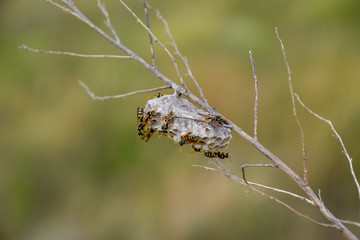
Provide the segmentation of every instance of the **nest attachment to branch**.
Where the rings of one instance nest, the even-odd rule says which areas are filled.
[[[155,133],[166,136],[172,139],[181,146],[186,145],[191,145],[196,152],[204,152],[204,155],[211,158],[214,157],[225,158],[229,156],[225,151],[232,137],[230,133],[231,131],[226,124],[226,119],[219,115],[213,115],[208,113],[203,110],[196,107],[187,100],[175,94],[171,95],[164,95],[158,94],[157,97],[148,101],[144,109],[138,108],[138,135],[142,135],[147,140]]]

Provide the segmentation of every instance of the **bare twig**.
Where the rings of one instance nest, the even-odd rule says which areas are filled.
[[[149,5],[150,8],[156,12],[156,16],[161,20],[165,27],[166,32],[170,39],[173,46],[175,50],[175,54],[178,55],[185,65],[187,70],[187,75],[192,79],[196,86],[204,103],[208,105],[208,102],[203,93],[202,89],[199,84],[198,82],[192,73],[190,66],[189,66],[187,58],[183,56],[179,50],[175,40],[172,35],[169,27],[167,22],[163,17],[158,9],[156,9]]]
[[[250,185],[263,188],[266,189],[276,192],[291,196],[292,197],[299,199],[313,206],[315,206],[313,202],[309,199],[291,192],[284,190],[272,187],[271,187],[257,183],[252,182],[248,181],[247,183],[242,179],[234,175],[231,179],[235,181],[235,179],[237,179],[236,182],[238,182],[242,184],[247,186]],[[222,173],[222,170],[218,168],[214,168],[202,165],[191,165],[195,167],[200,167],[205,169],[211,171]]]
[[[122,0],[119,0],[123,6],[124,6],[143,28],[145,28],[148,32],[154,39],[154,41],[158,43],[163,50],[168,54],[171,59],[176,70],[178,76],[184,88],[188,91],[188,89],[182,77],[180,70],[178,66],[175,58],[171,53],[165,46],[165,45],[161,43],[161,42],[151,31],[141,20]]]
[[[295,118],[300,131],[301,137],[302,146],[303,162],[303,171],[304,183],[308,185],[308,177],[307,160],[307,156],[305,148],[305,138],[301,123],[297,115],[293,88],[292,85],[292,80],[290,67],[288,63],[284,46],[282,41],[277,30],[276,26],[275,29],[276,35],[280,43],[282,49],[284,61],[287,68],[288,74],[288,79],[291,96],[292,99],[293,115]]]
[[[149,34],[149,38],[151,50],[153,65],[154,68],[157,68],[155,59],[154,50],[152,39],[152,35],[150,33],[150,25],[148,16],[147,5],[146,0],[143,0],[144,9],[145,13],[147,27]]]
[[[331,227],[336,229],[348,239],[358,239],[345,225],[329,211],[307,183],[307,177],[303,180],[298,174],[255,139],[250,136],[240,128],[229,120],[227,120],[228,125],[232,130],[251,144],[261,153],[269,159],[275,164],[295,182],[296,182],[309,198],[326,219],[331,223],[329,224],[320,223],[298,212],[288,205],[273,197],[268,195],[264,195],[283,205],[301,216],[306,218],[315,223],[325,227]],[[85,17],[80,10],[76,7],[72,1],[68,0],[58,0],[68,7],[66,7],[51,0],[45,0],[48,2],[58,7],[64,11],[71,14],[80,20],[85,23],[112,44],[121,50],[127,55],[137,61],[167,85],[163,88],[171,88],[179,95],[184,95],[204,109],[210,112],[215,110],[205,102],[196,97],[192,92],[187,89],[181,77],[184,88],[178,85],[166,77],[155,68],[128,48],[111,37]],[[156,37],[122,0],[120,1],[146,30],[150,33],[155,42],[159,44],[175,62],[175,59],[169,51]],[[242,179],[231,174],[227,169],[223,167],[220,161],[217,162],[224,175],[233,180],[245,183]],[[288,66],[284,49],[282,42],[277,33],[277,35],[283,48],[284,59],[287,65],[288,69],[290,84],[291,82],[290,68]],[[143,90],[117,96],[122,97],[141,92],[155,91],[159,89]],[[101,99],[102,97],[95,96],[86,86],[83,86],[94,99]],[[175,64],[178,74],[180,73],[176,63]],[[257,193],[259,190],[251,186]],[[306,169],[306,164],[304,164],[304,169]]]
[[[95,100],[102,100],[102,101],[110,99],[124,98],[125,97],[137,94],[144,93],[152,92],[162,90],[171,88],[168,86],[166,86],[155,88],[144,90],[140,90],[124,94],[111,96],[96,96],[89,88],[85,83],[79,80],[79,84],[83,87],[84,87],[87,92],[92,99]]]
[[[342,220],[340,219],[341,222],[347,224],[356,226],[360,228],[360,223],[358,222],[346,220]]]
[[[296,183],[299,184],[298,185],[315,205],[318,210],[325,216],[332,225],[348,239],[354,240],[358,238],[335,217],[324,205],[308,184],[305,183],[298,174],[271,152],[267,149],[260,143],[251,137],[245,132],[240,128],[234,124],[229,120],[227,120],[232,127],[232,130],[242,137],[252,145],[260,152],[274,163]]]
[[[186,88],[181,87],[166,77],[160,72],[140,57],[127,47],[122,44],[117,42],[107,34],[101,29],[94,24],[82,14],[82,13],[71,1],[63,0],[59,0],[70,8],[67,8],[50,0],[45,0],[48,2],[59,8],[65,12],[69,13],[77,18],[86,24],[93,29],[100,35],[105,38],[105,39],[138,62],[151,72],[155,76],[169,86],[178,94],[182,94],[186,96],[195,103],[210,112],[214,109],[202,101]],[[151,31],[150,32],[154,39],[157,39]],[[168,49],[166,53],[169,53]]]
[[[118,43],[120,43],[120,40],[117,33],[113,27],[111,23],[111,21],[108,13],[105,7],[105,4],[103,4],[102,5],[101,0],[98,0],[98,6],[102,12],[105,17],[105,23],[106,25],[110,30]]]
[[[258,83],[257,79],[255,66],[253,58],[253,55],[251,51],[249,51],[249,53],[251,61],[253,72],[254,79],[255,85],[255,96],[254,113],[254,138],[257,142],[257,134],[258,116]]]
[[[313,206],[315,206],[313,202],[309,199],[304,197],[291,192],[276,188],[271,187],[264,185],[252,182],[248,182],[249,185],[251,185],[259,187],[270,190],[281,193],[288,195],[301,200]]]
[[[304,104],[301,100],[298,94],[295,93],[295,97],[296,96],[298,101],[301,105],[303,107],[311,114],[321,120],[327,123],[328,124],[335,135],[337,140],[340,142],[344,154],[348,160],[351,174],[356,185],[358,192],[358,196],[360,200],[360,187],[359,182],[356,176],[353,166],[353,160],[348,153],[346,148],[343,142],[341,137],[335,129],[331,121],[322,117],[319,115],[315,113]]]
[[[22,49],[37,53],[49,54],[60,55],[66,55],[78,57],[91,58],[113,58],[128,59],[132,59],[132,57],[130,56],[112,55],[94,55],[75,53],[71,52],[53,51],[44,50],[34,49],[29,47],[25,45],[23,45],[18,48]]]
[[[323,227],[334,228],[332,229],[337,229],[336,225],[334,224],[328,224],[320,222],[319,222],[304,214],[296,210],[288,204],[271,195],[265,193],[255,188],[253,188],[251,189],[262,195],[269,198],[269,199],[273,200],[278,203],[284,206],[289,209],[289,210],[302,217],[314,223]]]
[[[242,172],[243,176],[243,181],[244,179],[245,183],[248,183],[245,176],[245,168],[248,167],[271,167],[275,168],[279,167],[275,164],[243,164],[241,167]]]
[[[328,224],[319,222],[304,214],[303,214],[296,210],[288,204],[271,195],[267,194],[260,190],[254,187],[249,184],[248,187],[249,187],[254,191],[278,203],[289,209],[289,210],[302,217],[318,225],[325,227],[333,228],[336,229],[335,225],[331,224]],[[243,184],[246,185],[245,181],[233,174],[226,168],[223,165],[218,159],[217,161],[213,163],[219,168],[217,169],[199,165],[194,165],[196,166],[205,168],[206,170],[215,171],[221,173],[230,179]]]

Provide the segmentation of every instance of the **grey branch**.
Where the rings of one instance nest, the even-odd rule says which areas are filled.
[[[135,14],[122,0],[119,0],[124,6],[148,32],[153,38],[171,58],[178,74],[183,87],[180,86],[166,77],[150,64],[131,50],[107,34],[88,19],[75,5],[71,0],[59,0],[63,5],[57,3],[52,0],[45,0],[48,2],[68,13],[74,16],[86,24],[112,44],[123,52],[128,56],[138,62],[142,65],[163,82],[167,85],[163,88],[171,88],[178,94],[184,95],[197,104],[209,112],[215,111],[214,109],[208,105],[204,98],[201,100],[185,87],[186,86],[182,79],[180,72],[175,59],[170,52],[157,38]],[[326,208],[324,204],[309,186],[307,182],[306,171],[307,167],[306,162],[306,157],[304,160],[304,180],[293,170],[286,164],[266,148],[257,141],[257,139],[251,137],[240,128],[229,120],[227,121],[232,130],[251,144],[261,153],[274,163],[280,169],[290,177],[305,193],[309,199],[330,223],[328,224],[320,223],[300,213],[285,203],[269,195],[263,193],[254,187],[253,190],[281,204],[305,218],[315,223],[325,227],[331,227],[336,229],[348,239],[358,239],[350,230],[343,225],[342,221],[337,218]],[[218,162],[218,164],[224,175],[234,180],[242,182],[243,180],[233,175]],[[291,73],[287,61],[284,47],[280,38],[276,30],[276,32],[282,46],[285,62],[287,66],[289,75],[289,84],[291,85]],[[142,92],[157,91],[154,89],[150,89],[148,90],[142,90],[131,93],[120,95],[117,97],[123,97]],[[94,98],[100,99],[103,97],[97,97],[87,88],[88,93]],[[292,97],[294,99],[294,95],[291,86]],[[293,108],[295,108],[295,102],[293,99]],[[183,62],[187,63],[186,59],[184,58]],[[115,96],[107,96],[112,98]]]
[[[302,146],[303,162],[303,171],[304,183],[308,185],[308,177],[307,160],[307,156],[305,146],[305,138],[301,123],[297,115],[293,88],[292,84],[292,80],[290,67],[288,63],[284,46],[282,41],[277,30],[276,26],[275,29],[276,35],[280,43],[282,49],[284,62],[287,68],[288,74],[288,79],[291,96],[292,102],[293,111],[293,115],[300,131],[301,137]]]
[[[282,205],[287,208],[291,211],[300,216],[318,225],[325,227],[333,228],[336,229],[336,226],[333,224],[328,224],[319,222],[306,215],[301,213],[292,207],[288,204],[271,195],[264,192],[252,186],[252,185],[256,185],[252,183],[246,184],[244,180],[231,173],[227,168],[225,168],[223,164],[217,159],[217,161],[212,163],[218,168],[216,169],[208,167],[205,167],[205,169],[218,172],[221,173],[225,176],[232,180],[248,186],[250,189],[276,202]],[[284,193],[297,198],[296,194],[295,194],[282,190],[279,191],[276,192],[279,192]],[[307,199],[306,203],[307,202],[313,205],[311,201]],[[274,190],[274,188],[268,187],[266,187],[267,189]],[[305,199],[300,196],[299,195],[300,199],[304,200]],[[199,165],[195,165],[195,166],[204,167],[204,166]]]
[[[331,121],[322,117],[314,112],[303,103],[300,98],[298,94],[295,93],[295,95],[298,101],[301,105],[303,107],[311,114],[321,120],[327,123],[328,124],[335,135],[337,140],[340,142],[344,154],[348,160],[351,174],[352,174],[352,176],[357,188],[358,194],[359,200],[360,198],[360,187],[359,182],[356,176],[353,166],[353,161],[349,154],[348,153],[346,148],[341,137],[336,130],[333,125]]]
[[[253,58],[253,55],[251,51],[249,51],[250,59],[251,59],[251,63],[253,71],[254,80],[255,84],[255,96],[254,113],[254,139],[257,140],[257,135],[258,117],[258,99],[259,95],[258,90],[258,82],[256,74],[255,66]]]
[[[102,5],[101,0],[98,0],[98,6],[99,8],[102,12],[105,17],[105,23],[106,25],[110,30],[118,43],[120,43],[120,40],[116,31],[113,27],[111,22],[110,17],[105,7],[105,4],[103,4]]]
[[[18,48],[22,49],[37,53],[47,54],[60,55],[66,55],[78,57],[91,58],[111,58],[128,59],[132,59],[132,57],[130,56],[112,55],[99,55],[83,54],[70,52],[56,51],[43,50],[31,48],[25,45],[23,45]]]
[[[227,177],[246,186],[251,185],[249,186],[254,186],[262,188],[276,192],[291,196],[292,197],[299,199],[313,206],[315,206],[313,202],[310,200],[304,197],[288,191],[272,187],[261,184],[248,181],[247,182],[243,179],[242,179],[231,173],[230,174],[230,170],[227,169],[222,165],[228,174],[228,176]],[[201,165],[191,165],[195,167],[200,167],[210,171],[219,172],[217,173],[222,173],[223,170],[220,168],[219,167],[217,163],[213,162],[217,168]]]
[[[141,20],[122,0],[119,0],[124,7],[130,12],[140,25],[148,31],[149,35],[153,37],[155,42],[159,44],[162,49],[166,52],[171,59],[175,68],[180,81],[187,92],[188,90],[188,89],[182,77],[182,75],[178,66],[175,58],[171,53],[165,46],[151,31]]]
[[[156,15],[162,22],[164,24],[165,30],[171,41],[171,43],[173,46],[175,50],[175,54],[178,55],[185,65],[187,70],[187,74],[193,81],[197,87],[201,97],[204,103],[208,105],[208,102],[203,93],[202,89],[199,84],[198,82],[192,73],[190,66],[189,66],[187,58],[182,55],[178,48],[175,40],[172,35],[169,27],[167,22],[163,17],[158,9],[152,8],[154,7],[148,6],[156,12]]]
[[[102,100],[102,101],[110,99],[115,99],[122,98],[133,95],[137,94],[144,93],[152,92],[161,90],[168,89],[171,87],[167,86],[143,90],[139,90],[132,92],[124,94],[117,95],[111,96],[96,96],[89,88],[85,83],[79,80],[79,84],[86,90],[90,97],[94,100]]]
[[[145,14],[147,27],[149,34],[150,48],[152,57],[153,65],[154,68],[157,68],[155,59],[154,48],[152,39],[152,35],[150,33],[150,26],[149,19],[148,15],[147,6],[146,0],[143,0],[143,2]]]

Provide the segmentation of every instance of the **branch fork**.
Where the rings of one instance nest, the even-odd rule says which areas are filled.
[[[323,118],[315,113],[305,106],[298,95],[293,90],[291,72],[287,59],[283,43],[276,28],[275,29],[276,35],[280,43],[283,54],[283,58],[288,72],[288,80],[294,117],[299,129],[302,145],[302,154],[303,172],[301,177],[286,164],[261,144],[258,140],[258,107],[259,97],[258,84],[252,52],[249,52],[253,73],[255,85],[254,124],[253,138],[235,124],[228,120],[227,123],[230,129],[246,140],[260,152],[269,159],[272,163],[260,164],[245,164],[242,166],[243,178],[236,176],[217,159],[213,163],[216,168],[212,167],[197,165],[193,165],[208,170],[220,173],[232,180],[240,183],[246,186],[252,190],[280,204],[302,217],[320,226],[332,228],[338,230],[346,239],[359,239],[343,224],[351,224],[360,227],[360,223],[336,218],[326,207],[320,195],[315,194],[309,185],[307,156],[305,146],[305,139],[302,127],[296,111],[296,101],[311,114],[323,121],[329,124],[336,137],[342,146],[344,154],[348,160],[350,168],[358,193],[360,200],[360,186],[353,167],[352,159],[349,155],[341,138],[329,120]],[[52,51],[35,49],[22,45],[22,49],[38,53],[66,55],[78,57],[95,58],[116,58],[133,59],[147,69],[166,85],[161,87],[143,90],[138,90],[133,92],[112,96],[96,96],[85,83],[79,81],[79,83],[86,91],[93,100],[104,100],[122,98],[136,94],[162,90],[172,88],[176,94],[185,96],[209,113],[211,114],[215,113],[215,109],[209,105],[199,85],[190,68],[186,57],[181,54],[165,20],[160,13],[160,12],[149,5],[143,0],[146,22],[145,24],[124,1],[120,0],[119,1],[149,35],[150,48],[152,59],[152,63],[147,62],[133,51],[121,43],[120,39],[110,20],[110,16],[107,11],[104,4],[97,0],[98,6],[105,18],[105,24],[111,32],[112,36],[106,34],[104,30],[97,26],[86,17],[76,6],[72,0],[46,0],[47,2],[72,15],[89,26],[98,34],[124,53],[124,55],[91,55],[68,52]],[[252,182],[246,180],[245,175],[245,167],[276,167],[288,175],[303,191],[306,197],[301,196],[285,190],[275,188]],[[328,221],[328,223],[319,222],[303,214],[284,202],[275,197],[264,192],[258,189],[259,188],[285,194],[305,202],[317,208],[320,212]],[[162,74],[158,69],[155,61],[154,42],[159,45],[161,49],[167,53],[174,67],[179,79],[180,85],[171,80]],[[154,10],[159,20],[164,24],[166,32],[171,41],[171,45],[174,49],[175,57],[172,53],[156,36],[151,30],[148,17],[148,9]],[[185,76],[189,76],[195,84],[200,95],[200,99],[188,89],[180,71],[178,65],[177,60],[176,55],[185,66],[187,71]]]

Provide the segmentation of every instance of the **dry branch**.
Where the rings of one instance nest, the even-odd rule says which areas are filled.
[[[335,129],[331,121],[322,117],[319,115],[315,113],[310,109],[303,103],[297,93],[293,94],[295,95],[298,101],[301,105],[303,107],[311,114],[314,116],[330,125],[331,130],[333,131],[337,139],[341,145],[344,154],[348,160],[351,174],[355,183],[357,188],[358,194],[359,200],[360,198],[360,187],[359,182],[356,176],[353,166],[353,160],[348,153],[346,148],[343,142],[341,137]]]
[[[256,74],[255,63],[254,65],[253,55],[251,51],[249,51],[250,59],[251,59],[251,63],[253,71],[254,80],[255,84],[255,95],[254,112],[254,139],[257,140],[257,135],[258,117],[258,100],[259,96],[258,89],[258,82]]]
[[[79,83],[87,92],[90,97],[94,100],[102,100],[102,101],[110,99],[115,99],[122,98],[137,94],[144,93],[152,92],[161,90],[168,89],[171,87],[167,86],[143,90],[139,90],[132,92],[124,94],[117,95],[111,96],[96,96],[89,88],[86,84],[81,81],[79,81]]]
[[[307,160],[307,156],[305,146],[305,138],[302,126],[300,121],[297,115],[293,88],[292,84],[292,80],[290,67],[288,63],[286,54],[284,46],[282,41],[277,30],[276,26],[275,29],[276,35],[280,43],[282,50],[283,54],[283,58],[288,72],[288,80],[290,91],[292,102],[293,111],[293,115],[300,131],[301,137],[302,146],[303,162],[303,173],[304,183],[308,185],[308,177]]]
[[[302,189],[307,196],[307,198],[282,190],[276,190],[273,188],[257,184],[249,183],[249,187],[260,194],[277,202],[302,217],[321,226],[334,228],[341,233],[348,239],[358,239],[343,223],[350,224],[351,221],[341,220],[335,217],[326,207],[320,196],[316,195],[309,185],[307,178],[307,159],[305,149],[305,144],[303,131],[299,120],[296,114],[295,99],[295,95],[292,86],[291,73],[284,47],[276,28],[276,34],[280,42],[283,53],[284,60],[288,71],[290,91],[292,99],[293,113],[301,133],[303,158],[303,179],[283,161],[262,145],[257,139],[257,126],[254,131],[254,137],[250,136],[239,127],[227,119],[227,125],[236,133],[247,141],[266,157],[292,180]],[[121,0],[118,1],[134,16],[136,20],[149,34],[160,47],[168,54],[172,61],[183,88],[163,75],[155,66],[148,63],[141,57],[120,42],[119,38],[111,24],[109,16],[104,6],[98,1],[99,8],[105,16],[107,25],[113,33],[114,38],[105,33],[104,31],[89,20],[75,5],[71,0],[57,0],[63,4],[58,3],[54,0],[48,0],[46,1],[79,19],[90,27],[112,44],[126,54],[126,57],[133,59],[142,65],[163,82],[167,85],[160,89],[171,88],[179,95],[184,95],[210,113],[214,113],[215,110],[207,102],[198,83],[192,74],[186,58],[181,55],[165,21],[160,14],[157,14],[160,20],[165,24],[167,32],[175,49],[175,54],[181,58],[187,68],[188,74],[194,81],[197,86],[201,96],[201,100],[188,90],[179,69],[175,58],[171,53],[150,30],[149,26],[145,25],[129,7]],[[316,207],[329,222],[329,224],[319,222],[299,212],[284,202],[255,188],[256,186],[279,192],[285,193],[294,197],[299,198]],[[104,100],[112,98],[120,98],[139,93],[159,90],[160,88],[141,90],[121,95],[100,97],[95,95],[85,84],[80,82],[80,83],[86,90],[90,96],[94,99]],[[244,180],[234,175],[218,160],[214,163],[217,165],[217,169],[206,167],[206,169],[220,172],[227,177],[235,181],[247,185]],[[340,137],[330,123],[330,125],[337,136],[349,161],[351,170],[359,192],[360,198],[360,188],[352,166],[352,160],[347,153],[346,149]],[[31,49],[35,52],[41,52],[53,54],[82,55],[73,53],[69,54],[65,52],[60,53]],[[256,78],[254,65],[251,53],[254,76]],[[352,222],[355,226],[359,223]],[[257,102],[255,109],[257,113]]]
[[[25,45],[23,45],[18,48],[22,49],[37,53],[47,54],[60,55],[65,55],[78,57],[91,58],[111,58],[128,59],[132,59],[132,57],[130,56],[112,55],[99,55],[83,54],[71,52],[54,51],[46,50],[34,49],[29,47]]]

